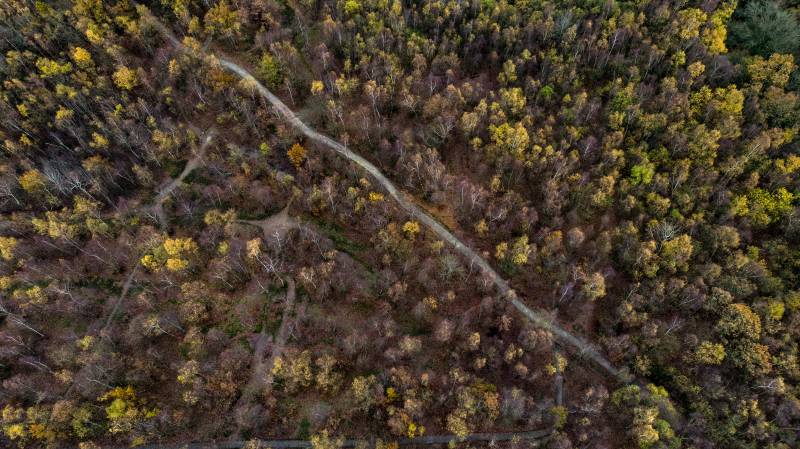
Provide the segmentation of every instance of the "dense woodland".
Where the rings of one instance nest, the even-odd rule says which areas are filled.
[[[0,11],[0,447],[50,448],[265,439],[308,439],[315,449],[335,448],[345,436],[393,449],[400,438],[453,434],[452,447],[486,447],[460,440],[473,432],[551,431],[545,440],[501,443],[513,448],[786,449],[800,447],[800,77],[800,1],[404,0],[3,0]],[[239,62],[310,125],[368,159],[402,190],[496,268],[525,303],[591,343],[632,380],[622,383],[516,311],[479,270],[401,209],[365,171],[299,133],[257,94],[252,82],[223,68],[214,54]],[[172,31],[184,45],[173,45],[158,24]]]

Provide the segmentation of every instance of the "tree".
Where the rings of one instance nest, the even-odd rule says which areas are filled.
[[[344,12],[349,16],[355,15],[357,13],[361,10],[361,5],[358,0],[345,0],[344,5]]]
[[[98,398],[101,401],[110,403],[105,408],[106,415],[110,424],[109,432],[113,433],[130,433],[143,424],[145,420],[154,418],[157,414],[158,410],[154,408],[147,408],[141,400],[137,398],[136,394],[131,386],[125,387],[115,387]]]
[[[789,82],[790,76],[795,68],[794,60],[794,56],[790,54],[783,54],[773,53],[767,60],[758,55],[747,59],[746,67],[748,74],[753,82],[758,83],[760,88],[765,84],[783,88]]]
[[[319,95],[323,93],[325,88],[323,82],[320,80],[315,80],[311,82],[310,90],[313,95]]]
[[[632,424],[629,430],[629,436],[640,448],[645,449],[656,447],[656,443],[663,442],[664,447],[680,447],[680,440],[666,419],[660,417],[661,413],[673,411],[666,390],[649,383],[644,391],[637,385],[628,385],[617,390],[611,395],[611,403],[619,413],[630,417]]]
[[[274,88],[281,85],[284,77],[282,67],[278,60],[269,52],[265,52],[261,57],[258,68],[261,78],[266,82],[268,86]]]
[[[120,66],[112,75],[115,85],[121,89],[129,91],[134,89],[139,83],[138,76],[135,70],[129,68],[125,66]]]
[[[446,421],[446,426],[448,431],[455,435],[458,439],[462,440],[472,432],[467,422],[467,418],[464,413],[458,411],[448,414]]]
[[[567,422],[568,416],[568,411],[566,407],[562,406],[552,406],[549,411],[553,418],[554,422],[553,427],[557,430],[562,430]]]
[[[660,254],[662,266],[671,272],[684,271],[688,269],[688,263],[691,259],[693,248],[692,240],[689,235],[683,234],[662,243]]]
[[[24,191],[31,195],[37,196],[44,194],[46,188],[45,179],[41,172],[35,169],[27,171],[20,176],[19,182]]]
[[[507,123],[503,123],[499,126],[489,125],[489,131],[492,144],[497,149],[499,154],[508,154],[519,160],[522,160],[528,147],[529,141],[529,135],[526,128],[519,122],[513,125]]]
[[[705,29],[702,34],[702,40],[708,51],[714,54],[723,54],[727,52],[727,48],[725,44],[727,33],[726,23],[734,12],[737,1],[731,1],[720,5],[710,18],[710,23]]]
[[[748,306],[742,303],[735,303],[727,306],[722,315],[722,317],[717,324],[716,331],[725,338],[730,339],[745,339],[753,341],[759,341],[761,332],[761,321],[758,315]]]
[[[502,106],[508,113],[510,117],[519,117],[525,109],[526,102],[526,98],[522,90],[517,87],[512,88],[506,88],[500,89],[500,97]]]
[[[17,238],[11,237],[0,237],[0,257],[6,261],[10,261],[14,258],[15,254],[15,250],[19,242]]]
[[[306,157],[306,150],[303,146],[298,143],[294,143],[287,152],[287,155],[292,164],[298,169],[299,169]]]
[[[512,270],[517,267],[527,264],[530,255],[532,251],[532,245],[528,244],[528,235],[523,235],[512,242],[510,246],[508,242],[502,242],[495,247],[495,257],[503,263],[506,270]]]
[[[794,195],[785,188],[782,187],[771,193],[761,188],[756,188],[748,192],[746,196],[740,196],[735,198],[732,205],[734,215],[747,216],[754,226],[761,228],[765,227],[774,222],[779,220],[791,212],[794,199]]]
[[[420,224],[415,221],[408,221],[404,223],[402,230],[409,238],[414,239],[420,231]]]
[[[695,349],[694,359],[699,363],[709,365],[717,365],[721,364],[725,357],[725,349],[722,344],[714,343],[708,341],[704,341]]]
[[[660,438],[659,433],[654,426],[659,410],[655,407],[635,407],[633,411],[633,426],[631,433],[640,449],[647,449],[653,446]]]
[[[800,26],[792,13],[783,9],[774,1],[757,0],[746,3],[738,18],[730,24],[732,42],[736,45],[743,47],[751,53],[767,57],[774,53],[790,54],[795,53],[800,45]]]
[[[276,358],[273,366],[271,372],[273,376],[284,381],[286,391],[291,392],[297,391],[300,388],[307,387],[311,385],[314,379],[312,367],[311,354],[309,351],[303,351],[298,354],[281,357]]]
[[[678,34],[681,39],[686,40],[693,39],[699,36],[700,28],[707,19],[707,15],[702,10],[695,8],[688,8],[683,10],[679,11],[678,15],[679,19],[678,23],[680,27],[678,30]]]
[[[72,71],[72,64],[68,62],[62,63],[46,58],[37,58],[36,65],[40,72],[43,78],[50,78],[65,75]]]
[[[508,60],[504,62],[502,72],[498,76],[498,80],[503,86],[509,85],[517,81],[517,70],[516,66],[512,60]]]
[[[315,378],[317,388],[322,392],[328,394],[332,394],[338,391],[342,378],[342,374],[334,370],[338,362],[334,357],[329,354],[325,354],[315,360],[317,371]]]
[[[147,253],[141,258],[140,263],[146,268],[152,271],[159,271],[163,268],[175,272],[182,271],[189,267],[190,261],[198,252],[199,248],[196,242],[192,238],[189,237],[185,238],[168,238],[164,240],[162,244],[157,246]]]
[[[581,288],[582,294],[590,301],[594,301],[605,296],[606,294],[606,289],[604,276],[599,272],[595,272],[583,279],[583,284]]]
[[[209,9],[204,18],[205,32],[213,36],[220,36],[228,38],[233,38],[239,34],[241,27],[239,16],[237,11],[232,9],[226,0],[221,0]]]
[[[91,53],[87,50],[81,47],[75,47],[72,52],[71,56],[73,60],[79,67],[83,69],[87,69],[93,66],[94,62],[92,59]]]
[[[747,340],[739,340],[729,344],[728,352],[730,355],[730,359],[734,366],[742,369],[752,378],[756,378],[768,375],[772,369],[771,358],[769,350],[767,346]]]
[[[351,387],[351,393],[354,399],[357,408],[362,411],[366,411],[370,409],[375,402],[376,390],[380,390],[377,379],[373,374],[367,377],[358,376],[353,379]]]
[[[654,165],[646,161],[639,164],[634,165],[631,169],[630,179],[633,186],[641,184],[646,185],[651,184],[654,174],[655,174]]]

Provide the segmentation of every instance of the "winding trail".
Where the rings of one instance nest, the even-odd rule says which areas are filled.
[[[327,147],[356,164],[368,173],[385,189],[404,211],[427,227],[442,240],[448,243],[471,264],[479,267],[492,281],[501,295],[507,298],[516,309],[537,326],[549,331],[562,341],[573,348],[583,357],[594,362],[617,380],[628,384],[634,380],[627,372],[616,368],[589,342],[567,331],[542,311],[530,308],[521,301],[505,279],[499,275],[486,260],[460,240],[428,213],[406,198],[406,194],[399,190],[379,169],[366,159],[328,136],[316,131],[303,122],[289,107],[240,65],[218,54],[203,52],[214,62],[245,80],[288,122],[298,131],[314,142]],[[175,47],[190,52],[176,36],[149,12],[140,10],[151,18],[154,26],[160,30]]]

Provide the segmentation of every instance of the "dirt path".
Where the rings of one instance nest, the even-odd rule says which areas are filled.
[[[555,406],[564,406],[564,381],[565,381],[563,372],[558,372],[554,378],[555,402]],[[560,355],[560,354],[557,350],[554,353],[554,363]]]
[[[111,339],[107,332],[112,323],[113,319],[117,312],[121,304],[124,300],[133,284],[139,265],[137,259],[123,286],[120,294],[116,299],[106,317],[106,321],[98,334],[104,339]],[[62,398],[68,398],[70,394],[78,383],[77,379],[73,377],[70,381],[66,389],[62,395]],[[48,416],[48,422],[52,418],[52,414]]]
[[[247,388],[251,394],[263,387],[270,389],[272,384],[272,376],[271,371],[276,359],[281,356],[299,313],[292,320],[292,315],[295,311],[296,293],[296,285],[292,277],[287,277],[286,282],[288,287],[284,303],[283,314],[280,327],[272,342],[272,348],[270,358],[265,362],[263,357],[270,337],[264,329],[259,336],[256,345],[252,375]],[[260,228],[266,239],[274,238],[282,241],[289,230],[299,226],[299,223],[289,216],[288,211],[290,206],[288,204],[283,210],[263,220],[239,220],[239,222],[249,224]]]
[[[189,160],[179,176],[168,183],[157,195],[152,205],[142,207],[144,211],[151,211],[157,216],[162,227],[166,227],[167,222],[163,209],[163,202],[180,184],[190,173],[200,165],[208,147],[217,132],[212,128],[207,132],[203,141],[195,155]],[[106,316],[105,323],[98,333],[102,339],[111,339],[108,330],[110,328],[114,318],[133,284],[134,280],[139,268],[139,259],[137,258],[131,261],[133,265],[119,295],[114,302]],[[73,379],[63,394],[64,398],[68,397],[71,392],[75,387],[77,380]]]
[[[331,138],[314,130],[303,122],[295,113],[244,68],[232,61],[218,54],[209,53],[203,50],[211,62],[216,63],[250,83],[265,100],[269,102],[278,114],[309,139],[329,148],[358,165],[372,176],[396,201],[401,208],[414,218],[426,226],[441,239],[448,243],[472,265],[478,266],[486,276],[492,280],[500,294],[508,299],[514,307],[535,325],[547,330],[576,351],[578,355],[595,363],[616,380],[622,383],[644,383],[635,379],[627,370],[618,369],[592,344],[581,337],[574,335],[562,327],[544,312],[529,307],[520,300],[508,283],[491,266],[488,262],[449,231],[434,218],[411,201],[375,166],[367,160]],[[668,414],[667,419],[676,427],[681,428],[683,419],[665,398],[653,398],[661,404],[661,408]],[[188,51],[179,39],[155,17],[149,14],[154,24],[178,49]],[[646,389],[642,389],[643,394],[649,395]],[[148,14],[144,9],[139,11],[143,14]]]
[[[207,133],[202,143],[197,151],[194,155],[187,163],[181,173],[160,190],[155,199],[152,208],[153,213],[157,218],[163,230],[168,226],[166,215],[163,209],[163,203],[191,172],[200,166],[204,157],[208,147],[216,133],[212,127]]]
[[[288,205],[279,212],[271,216],[261,220],[237,220],[238,222],[247,224],[258,227],[263,231],[265,239],[269,240],[274,238],[282,242],[287,232],[292,229],[299,227],[299,223],[293,218],[288,215],[289,205]]]
[[[295,311],[296,293],[295,281],[291,278],[286,279],[288,287],[285,298],[281,325],[273,340],[264,327],[255,341],[251,374],[250,378],[234,408],[236,410],[252,401],[259,391],[271,391],[273,376],[271,371],[277,358],[282,355],[289,336],[295,324],[296,319],[300,312],[293,319],[292,315]],[[241,428],[237,428],[234,438],[241,438]],[[271,347],[270,358],[265,360],[266,351]]]
[[[268,392],[271,391],[274,377],[272,371],[276,360],[282,355],[289,336],[293,330],[297,318],[302,315],[303,310],[298,310],[293,320],[292,315],[295,311],[296,292],[295,283],[292,278],[287,278],[288,287],[281,324],[274,340],[270,357],[262,366],[263,370],[257,380],[262,381]]]
[[[112,321],[133,283],[134,278],[138,270],[139,262],[138,259],[134,261],[133,267],[123,286],[122,291],[112,307],[111,311],[108,314],[104,325],[99,334],[103,338],[107,338],[106,333],[112,322]]]
[[[551,332],[560,339],[572,346],[584,357],[594,361],[614,377],[624,382],[630,381],[630,377],[613,366],[593,345],[563,329],[546,314],[530,308],[521,301],[507,282],[493,269],[489,263],[455,236],[428,213],[407,199],[405,194],[398,189],[379,169],[367,160],[331,138],[314,130],[300,120],[282,101],[259,82],[246,70],[237,64],[222,57],[215,55],[220,65],[252,83],[260,94],[290,123],[308,138],[330,148],[358,165],[374,177],[383,188],[393,197],[403,210],[426,226],[441,239],[449,244],[472,264],[477,265],[493,282],[501,294],[510,300],[514,307],[535,324]]]
[[[479,267],[493,282],[501,295],[509,299],[513,306],[534,324],[551,332],[561,340],[576,349],[580,355],[596,363],[614,378],[626,383],[631,381],[631,376],[613,366],[593,345],[579,337],[572,334],[553,321],[547,314],[530,308],[521,301],[510,286],[491,266],[488,262],[449,231],[434,218],[411,201],[372,163],[331,138],[314,130],[303,122],[295,113],[244,68],[220,55],[214,54],[215,60],[224,68],[247,80],[263,98],[267,100],[278,113],[295,128],[309,139],[329,148],[358,165],[372,176],[396,201],[403,210],[427,227],[442,240],[448,243],[470,263]],[[157,26],[173,44],[184,50],[183,44],[153,16]]]

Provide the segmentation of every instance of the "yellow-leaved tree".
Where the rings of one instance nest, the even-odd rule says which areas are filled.
[[[294,143],[287,152],[287,156],[293,165],[297,168],[301,166],[304,161],[306,157],[306,150],[303,146],[298,143]]]

